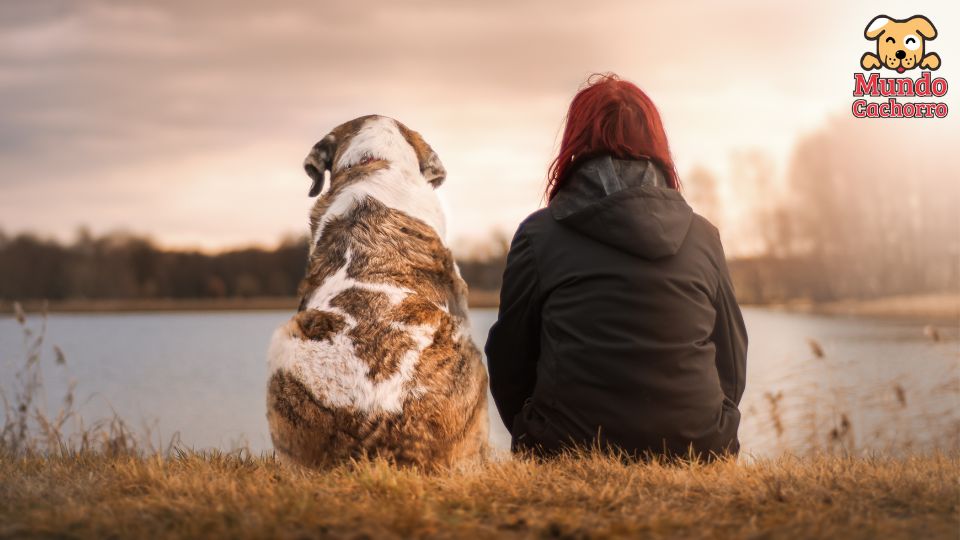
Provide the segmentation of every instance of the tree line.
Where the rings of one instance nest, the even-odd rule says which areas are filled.
[[[95,237],[82,231],[74,242],[65,244],[24,233],[11,238],[0,235],[0,298],[7,300],[46,299],[55,300],[70,299],[212,298],[270,296],[292,296],[296,294],[297,285],[304,272],[307,249],[306,241],[288,240],[273,250],[254,248],[233,250],[215,254],[186,250],[167,250],[159,248],[147,238],[118,233]]]
[[[240,298],[294,296],[306,268],[308,241],[306,237],[285,239],[275,249],[251,248],[231,250],[220,253],[205,253],[194,250],[173,250],[160,248],[147,238],[123,233],[112,233],[97,237],[82,229],[73,242],[63,243],[29,234],[9,236],[0,231],[0,300],[67,299]],[[472,288],[489,291],[498,289],[505,259],[505,250],[499,249],[496,254],[459,260],[461,273]]]

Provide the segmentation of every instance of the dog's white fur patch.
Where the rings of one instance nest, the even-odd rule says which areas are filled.
[[[305,385],[313,395],[329,406],[350,409],[370,415],[400,413],[407,398],[422,396],[426,389],[412,384],[418,360],[423,350],[432,342],[434,329],[426,325],[401,327],[414,339],[417,347],[405,353],[396,372],[387,379],[377,382],[368,377],[368,366],[355,354],[352,341],[345,331],[334,336],[328,341],[303,340],[290,336],[283,326],[275,331],[268,354],[271,374],[281,370],[290,373]]]
[[[380,283],[365,283],[351,278],[346,274],[353,255],[348,249],[345,258],[346,262],[338,271],[323,282],[311,295],[307,308],[335,313],[345,319],[347,327],[329,341],[305,340],[290,336],[283,326],[274,333],[268,356],[270,374],[283,369],[292,374],[306,386],[315,397],[334,407],[348,407],[368,414],[385,413],[399,413],[407,397],[421,395],[425,389],[410,385],[421,352],[432,343],[435,328],[428,325],[404,325],[393,323],[393,327],[404,332],[413,339],[416,348],[405,353],[395,374],[383,381],[377,383],[369,379],[369,367],[356,353],[353,342],[346,334],[358,324],[354,317],[328,303],[341,292],[352,288],[356,288],[385,294],[392,305],[396,305],[412,292],[408,289]]]
[[[434,189],[421,174],[416,152],[403,136],[393,119],[385,117],[375,117],[365,122],[348,144],[347,148],[339,155],[333,167],[333,174],[342,169],[359,163],[366,158],[382,159],[388,162],[388,168],[375,171],[363,179],[345,188],[337,197],[324,214],[311,242],[311,253],[321,237],[326,224],[332,219],[350,211],[356,203],[366,197],[372,197],[390,208],[398,210],[424,222],[435,230],[441,239],[445,241],[446,229],[444,213],[440,200]]]
[[[352,288],[358,288],[369,291],[386,294],[391,304],[396,305],[413,291],[405,288],[381,283],[367,283],[350,278],[347,272],[352,260],[352,252],[348,249],[345,255],[345,264],[338,269],[336,273],[329,277],[315,289],[308,300],[306,308],[311,309],[333,312],[345,317],[349,323],[353,324],[352,319],[349,315],[335,307],[329,305],[329,301],[345,290]]]
[[[368,119],[350,140],[348,147],[341,152],[333,166],[334,172],[361,162],[365,158],[369,157],[387,160],[393,165],[406,170],[419,172],[419,164],[415,152],[400,132],[394,119],[379,116]]]

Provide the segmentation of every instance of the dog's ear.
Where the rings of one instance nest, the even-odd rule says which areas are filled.
[[[333,160],[336,150],[336,138],[331,132],[314,145],[304,161],[304,169],[307,174],[312,180],[312,184],[309,193],[310,198],[318,195],[323,188],[325,176],[325,172],[331,170]]]
[[[868,40],[876,40],[884,33],[886,25],[892,21],[891,17],[884,15],[878,15],[870,21],[864,31],[864,37]]]
[[[426,150],[423,154],[418,152],[418,157],[420,164],[420,170],[426,180],[435,188],[439,187],[445,180],[446,176],[446,171],[438,156],[433,149],[424,143]]]
[[[928,40],[932,40],[936,38],[937,32],[931,21],[924,16],[920,15],[915,15],[906,22],[915,28],[915,32],[919,34],[924,38]]]
[[[446,177],[446,171],[437,154],[424,140],[420,134],[397,122],[400,132],[415,151],[419,164],[419,168],[421,173],[428,182],[435,188],[439,187],[444,181]]]

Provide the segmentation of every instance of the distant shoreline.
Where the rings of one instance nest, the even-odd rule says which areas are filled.
[[[755,306],[793,312],[828,315],[878,318],[919,319],[960,323],[960,294],[943,293],[889,296],[872,299],[851,299],[820,303],[801,301]]]
[[[115,313],[138,312],[164,312],[231,311],[258,311],[297,310],[299,300],[295,297],[254,297],[248,298],[141,299],[76,299],[49,301],[35,300],[21,301],[22,308],[29,313],[39,313],[45,311],[49,313]],[[498,291],[477,291],[470,293],[468,301],[471,308],[497,308],[499,296]],[[2,300],[0,304],[0,316],[12,314],[14,302]]]
[[[258,297],[250,298],[147,299],[76,299],[45,302],[36,300],[22,301],[23,309],[29,313],[43,312],[45,308],[50,313],[110,313],[143,312],[252,311],[293,310],[297,309],[297,299],[293,297]],[[960,294],[939,293],[935,294],[894,296],[865,300],[845,300],[823,303],[804,301],[768,304],[744,304],[744,307],[755,307],[802,313],[880,318],[926,319],[931,320],[960,322]],[[498,308],[499,291],[471,291],[469,299],[470,308]],[[0,301],[0,316],[13,313],[13,303],[9,301]]]

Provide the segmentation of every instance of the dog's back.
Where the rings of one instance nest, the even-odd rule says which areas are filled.
[[[396,185],[411,179],[394,177],[420,175],[419,182],[427,182],[419,171],[411,171],[392,163],[366,163],[337,171],[335,155],[332,187],[318,203],[313,215],[314,237],[307,274],[300,287],[301,305],[297,314],[275,333],[270,351],[271,376],[268,386],[268,418],[275,447],[282,457],[306,465],[321,466],[364,455],[387,457],[399,463],[430,467],[450,465],[478,459],[485,450],[487,437],[486,376],[479,351],[470,339],[465,285],[435,226],[422,217],[422,208],[430,202],[416,201],[416,210],[403,203],[419,190]],[[378,185],[396,188],[385,196]],[[349,173],[354,182],[337,182]]]

